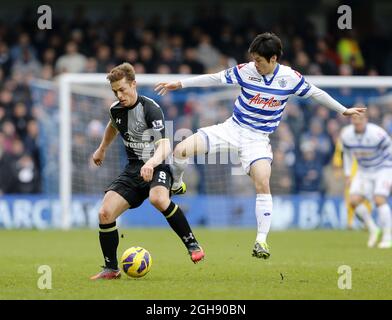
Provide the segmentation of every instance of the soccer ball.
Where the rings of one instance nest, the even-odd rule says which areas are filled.
[[[123,254],[121,258],[121,265],[122,269],[127,275],[131,277],[136,278],[142,277],[148,273],[151,267],[152,263],[152,258],[149,252],[145,249],[141,247],[131,247],[126,250]]]

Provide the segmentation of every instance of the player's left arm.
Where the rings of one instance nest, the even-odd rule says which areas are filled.
[[[392,140],[390,136],[385,129],[384,129],[380,127],[379,130],[378,136],[380,137],[380,140],[378,144],[379,148],[384,151],[385,150],[387,150],[391,155],[392,153]]]
[[[357,107],[347,108],[345,107],[329,95],[328,93],[321,89],[313,85],[312,84],[312,88],[310,96],[311,97],[320,104],[325,106],[332,110],[333,110],[345,116],[359,115],[366,112],[366,108],[364,107]]]
[[[302,75],[294,70],[292,78],[295,84],[293,91],[294,94],[300,97],[307,98],[311,97],[320,104],[325,106],[330,109],[339,113],[346,116],[359,115],[366,112],[366,107],[357,107],[347,108],[331,97],[328,93],[312,84],[306,81]]]
[[[243,67],[248,67],[248,63],[244,63],[221,71],[216,73],[206,74],[183,79],[179,81],[167,82],[161,82],[156,85],[154,90],[158,91],[158,95],[165,95],[168,91],[172,91],[177,90],[184,88],[199,87],[206,87],[220,85],[233,85],[242,83],[241,72],[243,72]]]
[[[171,147],[169,139],[165,137],[165,126],[164,115],[161,109],[155,102],[151,100],[151,104],[146,107],[145,117],[147,125],[149,128],[150,132],[154,139],[155,147],[156,145],[155,151],[153,155],[144,165],[141,169],[140,173],[144,180],[148,182],[152,180],[154,168],[163,162],[169,155],[171,151]]]

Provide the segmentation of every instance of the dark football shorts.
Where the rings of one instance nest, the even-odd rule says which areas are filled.
[[[110,190],[114,191],[121,195],[130,205],[131,208],[137,208],[148,198],[150,189],[156,186],[163,186],[169,190],[171,188],[173,179],[169,165],[165,164],[161,164],[154,168],[153,179],[149,182],[144,181],[140,174],[140,170],[144,163],[137,163],[133,164],[131,163],[126,166],[124,171],[113,181],[105,191],[105,193]]]

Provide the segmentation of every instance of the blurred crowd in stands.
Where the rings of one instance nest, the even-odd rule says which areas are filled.
[[[388,55],[387,51],[378,50],[376,44],[387,43],[380,35],[372,40],[362,39],[354,30],[327,32],[322,36],[316,35],[312,24],[301,17],[292,17],[283,24],[279,23],[268,26],[262,25],[253,12],[239,13],[240,19],[229,19],[221,7],[195,12],[192,21],[184,22],[179,14],[173,13],[165,23],[160,16],[145,18],[133,14],[131,8],[126,6],[116,18],[95,20],[90,19],[83,8],[78,7],[73,16],[67,19],[58,15],[54,17],[53,30],[37,30],[35,18],[25,14],[17,24],[0,21],[0,193],[41,193],[41,153],[39,142],[39,120],[33,106],[29,82],[36,78],[52,81],[58,75],[65,72],[82,73],[107,73],[114,65],[127,61],[134,65],[137,74],[149,73],[170,74],[174,73],[189,74],[212,73],[248,61],[247,49],[252,39],[259,33],[273,30],[282,40],[285,52],[280,63],[288,65],[305,75],[383,75],[392,74],[391,63],[380,54]],[[331,118],[331,113],[325,108],[309,104],[303,105],[294,100],[286,107],[285,120],[271,137],[274,153],[273,174],[270,185],[274,194],[297,193],[340,193],[337,177],[340,173],[330,164],[341,127],[349,122],[341,116]],[[213,119],[202,122],[204,111],[199,109],[190,101],[183,105],[177,105],[161,100],[168,120],[176,120],[177,125],[194,129],[201,126],[220,122],[231,115],[226,110],[218,108]],[[384,108],[373,104],[369,109],[370,120],[392,132],[391,105]]]

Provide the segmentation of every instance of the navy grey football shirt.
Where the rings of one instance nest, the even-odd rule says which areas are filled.
[[[142,160],[145,161],[152,157],[155,149],[155,143],[164,138],[165,138],[165,126],[164,115],[159,105],[153,100],[144,96],[139,95],[135,104],[130,107],[125,107],[121,105],[119,101],[112,104],[110,111],[111,124],[119,131],[126,149],[127,155],[130,162]]]

